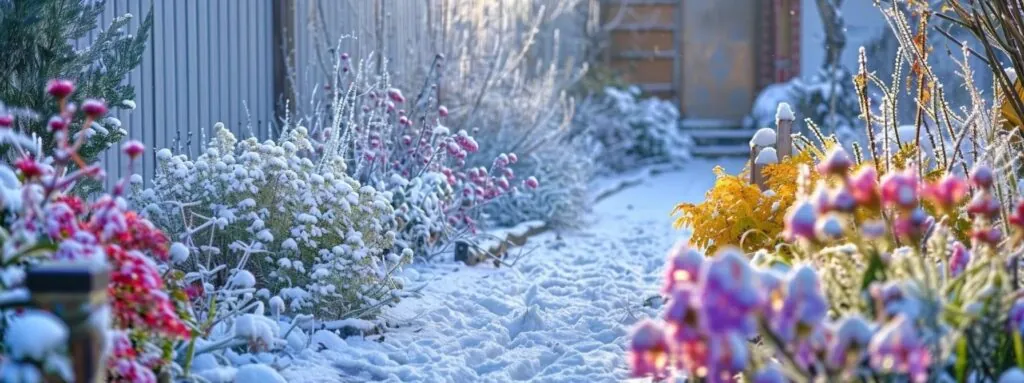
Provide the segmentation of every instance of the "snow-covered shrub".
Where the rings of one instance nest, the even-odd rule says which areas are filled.
[[[447,126],[451,118],[446,107],[438,103],[428,90],[436,86],[436,78],[430,77],[415,99],[408,99],[401,90],[393,87],[387,75],[373,76],[366,69],[375,66],[372,60],[356,60],[343,53],[336,62],[337,70],[325,105],[310,121],[313,127],[313,143],[318,158],[346,158],[349,173],[364,183],[383,191],[389,196],[396,215],[396,248],[411,250],[416,256],[429,258],[448,248],[452,241],[464,235],[476,233],[481,225],[482,209],[490,203],[501,200],[524,189],[537,188],[536,178],[519,176],[514,169],[520,157],[515,153],[492,150],[481,160],[482,145],[465,129],[455,130]]]
[[[395,301],[392,291],[402,288],[391,277],[392,272],[410,260],[407,255],[394,251],[394,212],[388,195],[350,177],[341,154],[325,156],[316,162],[304,154],[314,150],[305,128],[299,127],[285,131],[279,141],[259,142],[253,137],[240,141],[221,124],[217,124],[212,138],[204,153],[194,159],[163,149],[157,152],[157,173],[150,188],[135,193],[135,202],[158,225],[187,244],[194,255],[188,258],[189,271],[235,264],[243,249],[254,248],[257,252],[243,267],[254,281],[266,286],[286,300],[293,310],[334,318],[369,315],[382,306]],[[216,284],[222,284],[234,277],[222,274]]]
[[[604,89],[602,93],[592,95],[582,101],[575,114],[573,124],[574,135],[590,135],[596,143],[595,163],[604,172],[620,172],[655,163],[680,162],[689,159],[689,152],[692,142],[679,127],[679,110],[672,102],[652,97],[642,99],[639,87],[632,86],[625,89],[609,87]]]
[[[111,307],[99,309],[88,323],[108,333],[112,343],[106,371],[111,381],[155,382],[155,372],[165,367],[171,358],[163,350],[192,335],[184,299],[172,293],[161,273],[169,257],[169,240],[163,232],[128,208],[123,195],[128,179],[122,179],[111,193],[98,196],[94,201],[85,201],[69,193],[75,184],[86,179],[102,179],[103,171],[100,165],[87,163],[77,152],[88,141],[85,135],[70,136],[68,127],[75,114],[67,105],[67,98],[75,88],[73,82],[52,80],[47,90],[58,106],[59,113],[51,118],[48,125],[55,137],[57,150],[52,153],[43,153],[41,144],[10,129],[12,116],[0,116],[0,139],[21,157],[14,161],[0,164],[0,193],[2,204],[2,235],[3,239],[0,290],[7,296],[24,292],[25,267],[35,264],[61,262],[110,266],[110,280],[107,290]],[[8,308],[3,311],[4,352],[15,359],[4,358],[4,381],[16,374],[32,374],[15,363],[23,356],[38,360],[46,353],[43,346],[60,343],[52,338],[55,334],[25,334],[21,331],[54,331],[44,317]],[[85,117],[81,125],[87,127],[107,113],[106,104],[97,100],[85,100],[80,110]],[[130,168],[144,151],[142,143],[130,141],[123,146]]]

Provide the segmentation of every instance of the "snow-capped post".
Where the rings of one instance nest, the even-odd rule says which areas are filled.
[[[777,140],[775,131],[769,128],[762,128],[755,133],[750,142],[750,183],[758,186],[761,190],[765,190],[765,179],[763,173],[763,164],[759,163],[758,160],[762,151],[770,149],[774,151],[770,146],[775,145]]]
[[[110,278],[109,268],[93,264],[53,264],[37,266],[29,269],[26,274],[26,283],[33,306],[51,312],[63,321],[69,330],[67,345],[76,382],[105,382],[105,349],[106,329],[102,327],[110,320],[100,316],[109,315],[109,311],[104,309],[108,302],[107,289]]]
[[[792,109],[788,103],[783,102],[778,105],[776,116],[777,134],[776,146],[778,158],[781,159],[792,155],[793,142],[792,141],[792,131],[793,123],[795,119],[795,115]]]

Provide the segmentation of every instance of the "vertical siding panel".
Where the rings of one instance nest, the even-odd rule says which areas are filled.
[[[188,97],[188,70],[187,59],[188,55],[186,2],[182,1],[173,1],[174,6],[173,47],[172,54],[165,56],[173,60],[174,83],[173,81],[174,108],[170,112],[172,122],[166,132],[166,140],[178,150],[183,150],[184,136],[182,130],[187,127],[189,110]]]
[[[146,52],[143,56],[141,67],[142,82],[140,85],[144,90],[137,101],[137,107],[143,114],[143,119],[139,127],[141,139],[150,149],[149,155],[143,158],[143,177],[147,180],[151,180],[155,173],[155,152],[160,149],[156,144],[154,137],[153,130],[157,125],[157,104],[155,100],[156,95],[155,54],[156,30],[159,25],[156,21],[157,13],[152,0],[138,0],[141,5],[140,10],[147,14],[152,8],[154,16],[154,25],[151,31]]]
[[[192,133],[191,144],[192,152],[198,155],[201,146],[198,131],[210,125],[209,63],[209,41],[211,35],[209,29],[210,24],[209,1],[197,1],[192,4],[196,17],[196,30],[194,46],[195,50],[194,60],[195,64],[195,78],[196,87],[194,96],[198,102],[196,123],[188,129]]]
[[[151,103],[154,109],[153,125],[149,129],[153,146],[158,150],[167,147],[164,137],[164,131],[170,128],[167,122],[167,111],[170,104],[168,94],[168,83],[171,77],[168,69],[170,68],[167,64],[167,56],[163,53],[167,50],[171,24],[171,15],[167,11],[171,7],[165,2],[158,3],[154,0],[154,28],[152,56],[154,70],[153,77],[154,96]]]

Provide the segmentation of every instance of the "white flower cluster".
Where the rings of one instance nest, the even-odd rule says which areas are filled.
[[[204,153],[195,159],[163,149],[158,152],[157,172],[151,188],[135,192],[135,202],[153,222],[163,227],[174,240],[183,240],[193,251],[187,262],[207,268],[241,263],[254,274],[255,280],[245,280],[268,288],[284,299],[292,310],[331,317],[360,316],[393,300],[393,290],[401,288],[390,276],[394,270],[410,260],[391,252],[395,242],[394,215],[389,194],[361,184],[347,174],[344,161],[339,157],[312,161],[308,154],[314,151],[305,128],[299,127],[285,132],[279,141],[258,142],[254,137],[239,142],[222,124],[216,124],[213,137]],[[249,260],[240,260],[244,248],[258,250]]]

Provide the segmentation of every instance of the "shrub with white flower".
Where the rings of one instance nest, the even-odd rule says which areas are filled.
[[[259,142],[255,137],[239,141],[221,124],[216,124],[212,138],[204,153],[193,159],[163,149],[158,152],[157,173],[150,188],[135,192],[135,203],[158,225],[188,246],[188,252],[171,247],[172,257],[185,263],[184,269],[213,269],[219,265],[236,266],[244,250],[252,252],[242,271],[231,276],[222,271],[214,285],[233,284],[265,286],[285,300],[292,310],[333,318],[363,317],[394,301],[393,291],[402,288],[390,275],[410,258],[393,251],[395,238],[393,205],[387,194],[361,184],[347,174],[347,167],[341,156],[326,156],[315,162],[309,157],[314,148],[304,127],[287,130],[278,141]]]

